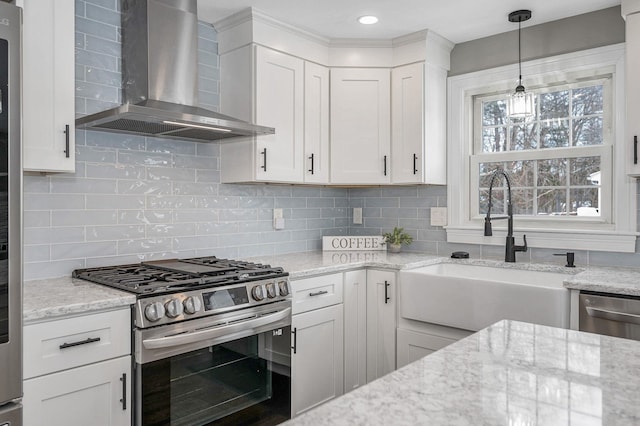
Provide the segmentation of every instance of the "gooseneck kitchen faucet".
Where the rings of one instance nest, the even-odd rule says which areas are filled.
[[[515,240],[513,236],[513,212],[511,188],[510,180],[508,174],[503,169],[497,169],[492,174],[489,187],[489,194],[488,207],[484,225],[484,236],[492,236],[492,230],[491,219],[508,219],[508,226],[505,249],[505,262],[516,262],[516,252],[526,252],[528,249],[526,239],[526,235],[523,235],[524,245],[521,246],[515,245]],[[507,210],[508,216],[501,216],[491,217],[492,197],[492,193],[494,181],[499,175],[503,176],[507,184],[508,189]]]

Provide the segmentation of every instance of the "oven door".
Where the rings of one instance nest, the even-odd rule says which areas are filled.
[[[270,425],[280,423],[290,418],[290,389],[291,301],[268,305],[152,329],[136,331],[136,425],[202,425],[217,424]]]

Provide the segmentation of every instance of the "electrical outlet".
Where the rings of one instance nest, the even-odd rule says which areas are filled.
[[[356,224],[362,224],[363,222],[362,212],[362,208],[354,208],[353,211],[353,223]]]
[[[273,218],[274,220],[279,218],[283,218],[283,209],[281,208],[274,208],[273,211]]]
[[[430,222],[431,226],[447,226],[447,207],[432,207],[430,210],[430,216],[431,218]]]

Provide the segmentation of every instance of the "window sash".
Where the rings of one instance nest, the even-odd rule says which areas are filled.
[[[585,146],[569,148],[553,148],[541,150],[521,151],[510,151],[495,153],[487,153],[470,156],[469,162],[470,166],[469,204],[469,220],[480,219],[485,216],[479,212],[479,172],[481,163],[556,159],[567,158],[600,157],[601,173],[601,180],[600,185],[601,195],[599,208],[600,216],[594,217],[562,216],[518,215],[518,221],[522,223],[531,222],[538,222],[545,223],[550,227],[550,222],[563,221],[561,222],[572,221],[606,223],[612,223],[613,214],[612,197],[612,145],[600,145],[596,146]],[[540,188],[534,181],[534,187]],[[570,188],[579,188],[578,184]],[[519,189],[522,187],[513,187],[512,189]]]

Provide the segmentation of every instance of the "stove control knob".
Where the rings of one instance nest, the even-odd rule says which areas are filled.
[[[289,293],[289,289],[287,281],[279,281],[278,283],[279,291],[281,296],[287,296]]]
[[[199,311],[200,311],[202,307],[202,303],[201,301],[198,297],[188,296],[183,302],[184,307],[184,311],[188,314],[194,314]]]
[[[172,299],[165,303],[165,305],[166,315],[171,318],[175,318],[183,314],[183,305],[182,303],[179,299],[173,298]]]
[[[262,301],[265,297],[263,287],[260,285],[258,285],[253,287],[251,293],[254,300],[258,301]]]
[[[165,314],[165,308],[162,303],[158,302],[153,302],[145,307],[144,312],[146,318],[151,322],[155,322],[161,319]]]
[[[277,291],[275,283],[267,283],[266,286],[267,294],[268,298],[275,298],[277,295]]]

